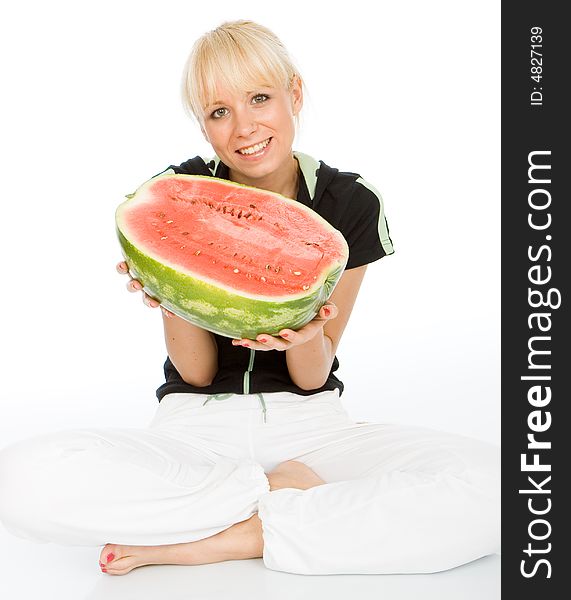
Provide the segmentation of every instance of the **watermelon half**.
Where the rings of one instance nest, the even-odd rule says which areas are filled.
[[[343,235],[314,211],[298,202],[277,194],[216,178],[190,175],[164,174],[148,180],[116,210],[116,223],[119,240],[131,274],[142,283],[146,292],[173,313],[205,329],[226,337],[254,339],[260,332],[275,335],[283,328],[297,330],[312,320],[329,297],[343,272],[348,258],[348,247]]]

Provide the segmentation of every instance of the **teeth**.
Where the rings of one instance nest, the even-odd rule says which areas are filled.
[[[270,138],[269,138],[264,141],[253,146],[247,148],[241,149],[238,151],[242,154],[250,155],[259,152],[267,146],[270,140]]]

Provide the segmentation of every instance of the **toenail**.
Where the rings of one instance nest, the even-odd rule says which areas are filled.
[[[106,558],[107,562],[114,560],[115,556],[113,553],[109,553]]]

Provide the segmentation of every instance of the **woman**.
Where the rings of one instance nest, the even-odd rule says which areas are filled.
[[[260,557],[270,569],[306,574],[431,572],[446,569],[497,551],[499,530],[498,465],[495,448],[475,440],[417,428],[352,422],[341,404],[342,382],[334,375],[339,365],[335,355],[369,263],[393,252],[380,195],[357,174],[341,172],[292,149],[296,121],[303,104],[303,84],[283,45],[270,31],[249,21],[239,21],[222,25],[197,41],[185,69],[184,98],[216,155],[211,161],[196,157],[166,171],[219,177],[279,193],[309,205],[345,235],[350,251],[347,267],[329,301],[309,324],[297,331],[285,329],[276,336],[261,334],[254,340],[231,340],[206,331],[162,310],[168,358],[165,364],[166,382],[156,391],[161,405],[147,430],[92,429],[53,434],[12,445],[0,455],[0,518],[15,534],[38,540],[101,546],[100,567],[107,574],[122,575],[143,564],[195,564]],[[143,289],[139,281],[129,280],[128,289],[134,292]],[[153,308],[160,302],[143,294],[144,301]],[[127,274],[126,263],[120,263],[117,270]]]

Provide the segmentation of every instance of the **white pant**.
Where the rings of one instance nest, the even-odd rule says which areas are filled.
[[[234,395],[205,403],[206,394],[172,394],[164,397],[148,429],[84,429],[45,435],[10,445],[0,453],[0,519],[11,532],[33,540],[80,545],[126,544],[131,545],[158,545],[195,541],[218,533],[258,512],[263,525],[264,563],[270,569],[302,574],[405,573],[441,571],[499,551],[499,449],[478,440],[419,428],[352,422],[335,390],[309,396],[281,393],[264,393],[268,419],[264,422],[258,395]],[[285,460],[301,460],[328,483],[308,490],[288,488],[270,492],[266,473]]]

